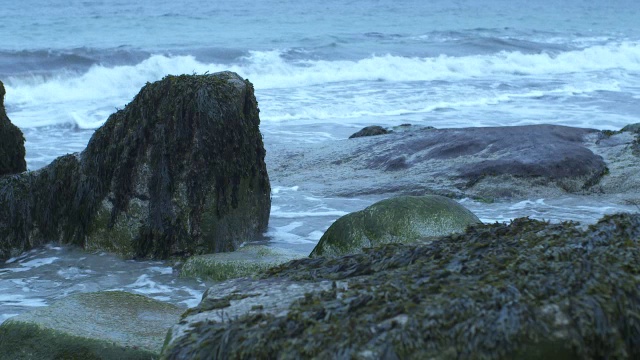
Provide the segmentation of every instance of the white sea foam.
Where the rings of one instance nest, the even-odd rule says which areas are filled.
[[[511,210],[519,210],[523,209],[542,205],[546,205],[544,199],[537,199],[533,201],[531,200],[526,200],[518,202],[514,204],[509,207]]]
[[[152,267],[149,267],[148,270],[159,273],[163,275],[169,275],[173,273],[173,268],[171,267],[163,267],[156,266]]]
[[[184,300],[178,303],[186,304],[185,305],[190,308],[197,306],[201,301],[202,300],[202,296],[204,292],[203,290],[199,290],[188,287],[182,287],[179,289],[190,295],[190,298]]]
[[[273,186],[271,190],[272,194],[275,195],[279,194],[280,192],[287,191],[298,191],[299,187],[300,186],[287,187],[277,186]]]
[[[95,272],[91,271],[93,270],[85,269],[79,269],[81,268],[71,266],[71,267],[64,268],[57,271],[57,275],[67,280],[74,280],[86,277]]]
[[[307,217],[326,217],[324,216],[339,217],[348,214],[348,212],[337,210],[315,211],[295,211],[291,212],[281,211],[275,211],[271,210],[271,217],[276,218],[280,218],[291,219]]]
[[[324,232],[320,231],[313,231],[309,233],[308,238],[312,240],[318,241],[324,234]]]
[[[517,52],[502,52],[490,55],[421,57],[405,57],[390,55],[376,55],[358,60],[302,60],[294,62],[285,59],[282,51],[253,51],[239,63],[233,64],[202,63],[192,56],[176,56],[154,55],[135,65],[107,67],[96,64],[84,73],[62,73],[52,77],[9,78],[4,82],[7,90],[6,102],[10,117],[18,126],[25,127],[70,123],[82,128],[95,128],[101,125],[116,108],[122,108],[146,82],[158,80],[167,74],[200,73],[232,70],[251,80],[260,94],[269,89],[297,89],[318,85],[332,85],[337,90],[350,90],[347,85],[356,82],[402,82],[406,84],[423,81],[455,81],[481,79],[519,78],[529,76],[547,77],[562,75],[569,77],[603,71],[620,70],[631,73],[640,71],[640,45],[634,42],[618,42],[565,52],[529,54]],[[499,94],[503,97],[470,98],[461,97],[442,102],[430,103],[427,96],[422,97],[423,107],[408,106],[413,101],[387,106],[367,107],[380,101],[372,87],[359,85],[361,89],[369,89],[370,93],[362,92],[355,99],[347,96],[345,110],[333,105],[334,101],[346,96],[347,92],[329,94],[325,93],[319,108],[303,101],[309,95],[304,91],[290,94],[299,109],[297,113],[278,110],[277,97],[282,94],[276,91],[272,96],[264,95],[275,108],[265,105],[264,120],[279,121],[304,118],[387,116],[461,106],[474,106],[508,100],[518,96],[543,96],[546,92],[523,94]],[[607,90],[613,86],[610,79],[592,79],[592,82],[578,83],[573,89],[560,87],[556,91],[590,91]],[[400,99],[414,91],[399,92]],[[383,99],[390,94],[382,94]]]
[[[30,307],[39,307],[48,306],[47,302],[43,299],[39,298],[33,298],[27,297],[23,295],[12,294],[6,295],[0,294],[0,304],[5,306],[7,305],[11,306]]]
[[[28,261],[19,261],[20,267],[12,267],[4,268],[1,270],[8,272],[23,272],[31,270],[31,269],[51,264],[57,260],[58,260],[58,257],[51,257],[47,258],[39,258]]]
[[[275,242],[280,242],[290,244],[312,244],[318,241],[314,237],[313,239],[308,236],[304,236],[296,234],[293,231],[305,225],[300,221],[295,221],[282,226],[270,226],[267,231],[266,236],[271,238]]]
[[[158,294],[168,294],[172,292],[172,287],[160,284],[153,280],[146,274],[142,274],[144,275],[139,276],[137,280],[133,283],[126,286],[136,292],[147,295]]]

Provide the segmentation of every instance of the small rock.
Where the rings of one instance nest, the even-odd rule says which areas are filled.
[[[380,126],[368,126],[353,134],[348,138],[350,139],[360,137],[374,136],[379,135],[387,134],[390,132],[384,128]]]

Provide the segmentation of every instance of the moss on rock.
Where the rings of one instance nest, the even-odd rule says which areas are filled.
[[[128,359],[149,359],[158,357],[168,328],[178,320],[183,309],[142,296],[119,291],[75,294],[46,307],[19,315],[4,322],[0,327],[0,358],[7,359]]]
[[[337,358],[375,359],[382,358],[425,359],[637,359],[640,355],[640,214],[618,214],[607,216],[586,229],[573,222],[554,224],[523,218],[517,219],[508,224],[480,224],[469,227],[465,233],[452,235],[421,245],[389,244],[366,250],[362,253],[336,258],[314,258],[297,260],[273,269],[263,276],[264,280],[286,279],[302,283],[334,281],[333,288],[311,291],[292,303],[287,310],[274,313],[248,313],[221,321],[208,320],[200,313],[185,317],[181,322],[186,330],[172,337],[163,351],[163,359],[205,358],[215,353],[218,359],[241,359],[249,356],[256,359]]]
[[[210,280],[221,281],[233,278],[257,275],[264,273],[267,269],[298,258],[304,257],[304,255],[260,245],[249,245],[240,248],[233,252],[210,254],[193,256],[186,261],[180,272],[180,276],[187,277],[193,277]]]
[[[429,237],[441,236],[464,231],[467,226],[478,223],[479,219],[472,213],[454,200],[445,197],[434,195],[426,196],[404,196],[383,200],[372,205],[363,210],[346,215],[336,220],[324,234],[310,256],[338,256],[351,253],[361,252],[363,248],[394,242],[411,243]]]

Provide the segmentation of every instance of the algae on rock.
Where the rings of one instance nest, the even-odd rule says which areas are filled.
[[[11,318],[0,325],[0,358],[16,360],[37,359],[41,360],[52,359],[149,359],[158,357],[168,328],[179,319],[182,309],[175,306],[142,296],[119,291],[108,291],[93,293],[79,293],[60,300],[50,306],[37,309]]]
[[[424,238],[440,236],[463,232],[467,226],[481,222],[475,215],[454,200],[445,197],[434,195],[424,196],[401,196],[380,201],[360,211],[345,215],[334,222],[324,234],[310,256],[338,256],[353,253],[361,252],[363,248],[396,242],[407,243],[415,242]]]
[[[249,245],[241,247],[237,250],[232,252],[198,255],[190,257],[185,263],[180,271],[180,276],[185,277],[191,277],[209,280],[220,281],[234,278],[258,275],[263,273],[270,268],[292,260],[304,257],[305,255],[261,245]]]
[[[20,129],[11,122],[6,113],[4,102],[5,90],[4,85],[0,80],[0,177],[4,175],[19,173],[26,170],[24,139],[23,134]]]
[[[82,153],[63,156],[41,170],[0,180],[0,247],[0,260],[51,240],[79,245],[92,250],[107,250],[126,257],[143,258],[165,258],[175,255],[186,255],[235,250],[242,242],[259,237],[266,229],[271,205],[269,181],[264,160],[265,152],[259,128],[259,112],[251,83],[231,71],[207,75],[168,76],[160,81],[146,85],[129,105],[114,114],[95,133]]]
[[[298,282],[307,288],[333,281],[333,287],[320,286],[314,291],[308,290],[284,310],[261,312],[250,311],[225,318],[216,317],[215,294],[211,290],[197,312],[186,314],[170,334],[162,353],[164,359],[207,358],[213,354],[220,359],[251,357],[257,359],[337,358],[466,359],[587,359],[600,358],[637,359],[640,355],[640,214],[617,214],[604,217],[586,230],[572,222],[554,224],[523,218],[514,220],[509,224],[480,224],[469,227],[465,233],[447,236],[424,245],[389,244],[366,250],[362,253],[335,258],[313,258],[297,260],[270,270],[261,281],[271,284]],[[235,293],[236,299],[245,293]]]

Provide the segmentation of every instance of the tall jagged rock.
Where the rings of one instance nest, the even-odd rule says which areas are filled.
[[[0,176],[22,172],[26,170],[24,139],[22,132],[19,128],[12,124],[5,111],[4,102],[5,89],[3,83],[0,81]]]
[[[241,242],[257,237],[266,229],[270,210],[270,185],[264,161],[265,152],[259,128],[259,112],[251,83],[229,71],[210,75],[168,76],[162,80],[145,86],[129,105],[114,114],[95,133],[83,153],[62,156],[44,169],[0,181],[0,259],[49,241],[78,244],[90,250],[106,250],[130,258],[154,258],[235,250]]]

